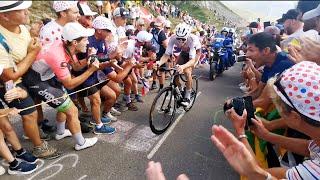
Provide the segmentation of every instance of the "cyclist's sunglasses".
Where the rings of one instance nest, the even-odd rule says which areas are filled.
[[[184,38],[176,38],[176,40],[184,42],[187,40]]]

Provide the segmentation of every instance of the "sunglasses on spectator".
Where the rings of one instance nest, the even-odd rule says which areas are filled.
[[[140,27],[146,26],[143,24],[139,24]]]
[[[184,42],[187,40],[184,38],[176,38],[176,40]]]
[[[171,27],[164,27],[167,29],[171,29]]]

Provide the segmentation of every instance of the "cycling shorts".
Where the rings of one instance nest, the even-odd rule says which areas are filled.
[[[50,102],[46,103],[53,108],[57,109],[59,113],[60,112],[65,112],[70,108],[73,103],[70,98],[68,94],[64,91],[64,88],[62,84],[54,77],[48,80],[44,81],[41,80],[40,75],[40,74],[35,71],[31,69],[23,76],[23,83],[27,88],[29,93],[32,98],[36,98],[41,100],[45,102],[50,101]]]
[[[24,99],[16,99],[9,103],[5,101],[4,96],[6,92],[5,87],[1,87],[0,90],[0,96],[1,100],[7,104],[10,108],[24,109],[30,107],[34,105],[34,103],[33,99],[29,96],[28,96]],[[26,110],[22,111],[19,113],[21,116],[28,115],[36,111],[36,108],[34,107]],[[22,88],[26,91],[27,91],[27,88],[21,83],[20,83],[15,86]],[[0,109],[4,109],[4,107],[2,103],[0,103]]]

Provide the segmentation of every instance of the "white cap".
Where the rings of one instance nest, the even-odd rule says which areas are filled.
[[[90,8],[86,3],[78,3],[79,14],[82,16],[93,16],[97,14],[97,12],[93,12]]]
[[[66,41],[71,41],[81,37],[88,37],[93,35],[95,31],[93,30],[95,29],[87,29],[85,28],[80,24],[76,22],[72,22],[65,24],[64,28],[63,26],[62,39]]]
[[[53,10],[54,8],[55,12],[59,12],[69,9],[73,7],[77,7],[77,5],[78,1],[54,1],[53,4]]]
[[[135,28],[133,25],[128,25],[124,28],[127,30],[133,30],[134,32]]]
[[[32,1],[0,1],[0,13],[5,12],[7,12],[17,10],[21,10],[29,8],[32,4]]]
[[[152,34],[147,32],[148,31],[141,31],[137,34],[136,39],[140,42],[148,42],[152,40],[153,36]]]
[[[304,12],[302,19],[303,21],[311,19],[315,17],[320,16],[320,3],[317,8],[311,10],[306,12],[305,14]]]
[[[138,25],[145,24],[145,22],[143,18],[139,18],[137,21],[137,23]]]
[[[113,33],[117,32],[116,31],[116,29],[113,24],[111,20],[103,16],[100,16],[96,17],[93,21],[92,25],[94,29],[107,29],[111,31]]]
[[[171,23],[168,19],[164,24],[164,27],[171,27]]]

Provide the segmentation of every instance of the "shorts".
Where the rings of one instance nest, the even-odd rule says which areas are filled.
[[[77,93],[79,97],[87,97],[92,95],[99,91],[103,86],[107,85],[107,84],[109,81],[108,80],[102,83],[97,85],[85,90],[81,91]],[[79,86],[75,89],[77,91],[85,88],[89,86],[81,85]]]
[[[62,84],[54,77],[48,80],[44,81],[41,80],[40,75],[40,74],[31,69],[29,69],[29,70],[23,77],[23,84],[26,86],[31,97],[40,99],[41,100],[45,102],[50,101],[50,102],[46,103],[53,108],[57,109],[60,112],[64,112],[71,106],[72,102],[67,94],[64,90],[64,88]]]
[[[24,109],[28,107],[30,107],[34,105],[34,103],[33,99],[29,96],[28,96],[24,99],[16,99],[9,103],[6,102],[4,98],[4,93],[5,95],[6,91],[4,87],[1,87],[0,90],[0,97],[2,100],[4,102],[9,106],[7,107],[19,109]],[[23,111],[22,111],[19,113],[21,116],[28,115],[34,112],[37,109],[34,107]],[[26,87],[21,83],[20,83],[15,86],[22,88],[28,92]],[[1,102],[0,105],[0,109],[4,109],[4,107]]]
[[[161,65],[159,69],[160,72],[164,72],[165,70],[162,68],[167,68],[167,63],[165,63]],[[160,61],[160,60],[162,56],[159,57],[158,55],[156,61]]]
[[[189,60],[189,53],[182,51],[181,51],[180,55],[179,55],[177,60],[177,64],[181,65],[186,64]]]

